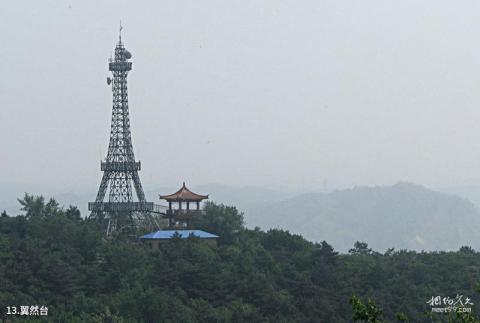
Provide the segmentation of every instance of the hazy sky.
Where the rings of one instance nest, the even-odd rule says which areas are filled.
[[[480,1],[403,0],[393,1],[250,0],[232,1],[57,1],[27,1],[4,1],[0,14],[0,149],[0,184],[18,182],[40,186],[97,191],[100,179],[100,161],[106,154],[110,124],[111,92],[105,81],[109,75],[107,61],[117,41],[119,20],[124,23],[123,38],[128,49],[133,55],[133,69],[129,76],[129,96],[134,149],[137,157],[142,163],[141,179],[146,188],[179,183],[184,180],[194,184],[218,182],[234,185],[309,185],[313,183],[384,184],[405,180],[427,185],[452,185],[480,179]]]

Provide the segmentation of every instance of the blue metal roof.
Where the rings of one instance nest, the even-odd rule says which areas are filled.
[[[162,231],[158,231],[147,234],[140,237],[140,239],[171,239],[176,233],[178,234],[180,238],[187,238],[192,235],[199,238],[218,238],[219,236],[200,230],[160,230]]]

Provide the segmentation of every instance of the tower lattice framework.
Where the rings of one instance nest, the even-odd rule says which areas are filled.
[[[131,54],[125,49],[120,36],[115,51],[114,59],[109,60],[109,69],[113,75],[113,79],[108,78],[107,83],[112,83],[113,101],[110,137],[108,151],[105,161],[100,162],[103,175],[95,202],[90,202],[88,207],[91,212],[91,216],[104,222],[106,226],[106,235],[110,236],[114,231],[121,231],[127,228],[142,226],[151,228],[158,227],[151,213],[155,211],[156,206],[152,201],[147,203],[138,172],[141,168],[141,163],[135,160],[131,134],[128,101],[127,78],[128,72],[132,69]],[[108,202],[104,200],[108,191]],[[133,190],[137,196],[135,200]]]

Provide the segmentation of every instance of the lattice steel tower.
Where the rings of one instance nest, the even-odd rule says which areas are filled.
[[[112,85],[113,101],[111,127],[108,151],[105,161],[101,161],[101,170],[104,172],[95,202],[89,202],[88,207],[91,212],[90,217],[94,217],[103,222],[106,228],[106,235],[110,236],[114,231],[122,231],[127,228],[142,226],[151,227],[158,227],[151,213],[155,211],[155,203],[146,201],[138,172],[141,168],[140,162],[135,161],[130,128],[127,85],[127,74],[132,69],[131,54],[125,48],[121,38],[121,26],[119,40],[116,45],[114,59],[109,60],[109,69],[113,75],[113,80],[107,77],[107,83]],[[104,201],[108,190],[108,202]],[[136,194],[136,200],[134,200],[133,188]]]

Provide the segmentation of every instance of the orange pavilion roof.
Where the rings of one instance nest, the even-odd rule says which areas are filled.
[[[169,201],[200,201],[206,199],[208,199],[208,195],[203,195],[197,194],[191,191],[186,187],[185,182],[183,182],[183,184],[181,188],[176,192],[172,194],[168,195],[160,195],[160,199],[166,200]]]

